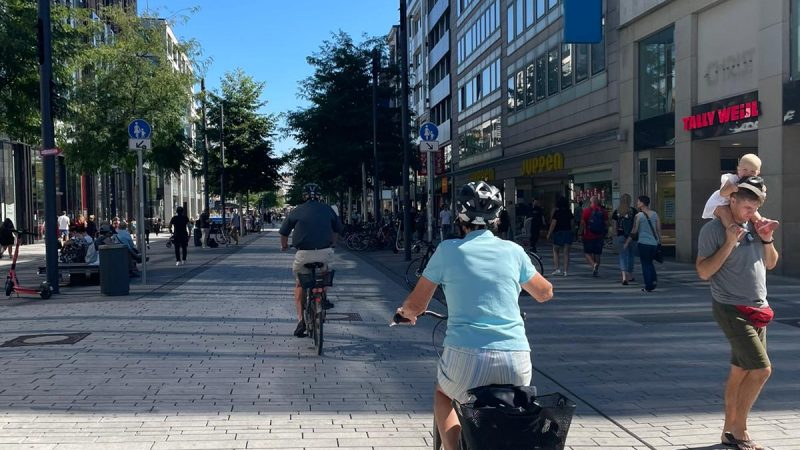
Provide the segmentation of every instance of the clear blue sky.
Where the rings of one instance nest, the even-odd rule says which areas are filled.
[[[240,67],[255,79],[266,83],[264,99],[268,101],[267,113],[283,113],[306,105],[297,97],[298,82],[311,75],[312,71],[305,58],[318,50],[321,43],[338,30],[346,31],[358,42],[364,33],[370,36],[385,36],[394,24],[399,23],[399,1],[395,0],[139,0],[139,14],[147,9],[157,12],[160,17],[188,16],[188,21],[182,24],[178,21],[174,26],[178,39],[197,39],[205,56],[214,59],[206,76],[206,89],[216,89],[224,73]],[[296,143],[278,136],[275,148],[280,154],[292,148]],[[200,11],[190,14],[190,8],[198,6]]]

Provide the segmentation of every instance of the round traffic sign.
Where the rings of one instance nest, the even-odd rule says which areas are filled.
[[[129,124],[128,129],[129,137],[132,139],[147,139],[151,137],[151,127],[149,123],[143,119],[135,119]]]
[[[424,122],[420,127],[419,134],[422,141],[433,141],[437,140],[438,136],[438,129],[436,125],[430,122]]]

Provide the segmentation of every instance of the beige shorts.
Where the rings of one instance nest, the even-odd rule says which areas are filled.
[[[305,267],[304,264],[316,262],[320,262],[326,265],[322,269],[322,271],[327,271],[330,263],[333,258],[334,252],[333,248],[325,248],[327,249],[313,250],[297,250],[292,266],[292,271],[295,276],[299,273],[311,273],[311,270]]]

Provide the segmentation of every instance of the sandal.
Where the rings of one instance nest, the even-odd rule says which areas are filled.
[[[750,439],[738,439],[730,432],[724,432],[724,438],[728,441],[721,441],[721,444],[730,447],[740,450],[765,450],[765,447],[761,445]]]

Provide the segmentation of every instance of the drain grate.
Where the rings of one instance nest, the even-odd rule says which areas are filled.
[[[328,321],[364,321],[358,313],[339,313],[327,312],[325,320]]]
[[[29,335],[20,336],[4,343],[0,347],[19,347],[45,345],[53,345],[57,344],[62,345],[70,345],[78,342],[91,334],[92,333],[61,333],[59,334],[51,334]]]

